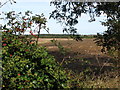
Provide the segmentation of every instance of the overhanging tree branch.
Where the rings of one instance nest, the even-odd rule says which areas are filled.
[[[9,2],[12,4],[12,3],[16,3],[17,2],[13,0],[9,0],[5,2],[2,4],[0,1],[0,8],[1,8],[6,4]]]

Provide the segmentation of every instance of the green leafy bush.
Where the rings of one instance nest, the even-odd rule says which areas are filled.
[[[29,38],[21,34],[24,30],[28,30],[27,29],[27,26],[23,26],[26,27],[26,28],[21,28],[24,22],[24,20],[26,21],[23,17],[23,23],[13,23],[15,19],[16,18],[12,18],[11,13],[9,13],[7,14],[11,22],[8,24],[11,25],[12,23],[12,27],[10,29],[5,26],[3,28],[4,30],[2,38],[2,47],[3,45],[2,52],[2,56],[3,80],[3,87],[8,88],[41,88],[45,89],[52,88],[66,88],[68,87],[67,83],[69,82],[67,75],[65,75],[65,71],[57,64],[53,56],[49,55],[45,47],[42,47],[38,46],[38,44],[33,41],[32,38]],[[17,35],[15,34],[16,32],[20,34]],[[32,32],[30,32],[33,36],[34,36]],[[31,26],[30,24],[29,27]],[[10,14],[9,16],[8,14]],[[28,22],[29,24],[29,21]]]
[[[4,86],[10,88],[8,87],[21,88],[31,88],[29,87],[38,88],[50,88],[52,87],[57,88],[66,87],[67,77],[65,76],[65,72],[63,71],[62,70],[58,64],[56,63],[54,58],[48,54],[44,47],[38,47],[34,45],[29,46],[28,51],[23,51],[26,50],[26,47],[22,47],[25,45],[18,45],[17,43],[16,47],[14,43],[14,47],[11,45],[12,43],[8,45],[10,46],[4,46],[3,49],[3,84]],[[9,51],[11,50],[13,47],[13,51],[15,50],[15,52],[14,53]],[[14,48],[16,48],[17,48],[20,47],[19,50],[16,50]]]

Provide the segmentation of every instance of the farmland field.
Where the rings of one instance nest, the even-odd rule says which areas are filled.
[[[59,64],[60,64],[65,68],[72,71],[75,75],[79,75],[82,71],[88,70],[88,68],[90,69],[92,73],[89,72],[85,74],[91,75],[91,74],[95,76],[93,77],[101,77],[108,78],[107,81],[101,81],[101,84],[98,85],[103,86],[114,88],[118,87],[118,83],[120,78],[119,77],[118,72],[118,68],[115,67],[113,63],[114,61],[114,59],[108,55],[101,52],[101,47],[97,46],[94,42],[94,38],[88,39],[83,39],[83,41],[78,41],[78,42],[72,39],[62,38],[54,38],[56,41],[57,39],[56,43],[60,43],[64,48],[64,53],[62,53],[60,52],[58,47],[53,43],[51,42],[52,38],[40,38],[39,41],[39,45],[41,46],[45,46],[48,50],[48,52],[54,56]],[[91,83],[93,83],[92,81]]]

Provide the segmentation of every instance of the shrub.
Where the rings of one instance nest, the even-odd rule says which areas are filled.
[[[98,46],[102,46],[102,47],[101,51],[104,52],[106,52],[114,58],[115,58],[114,65],[117,65],[118,67],[118,63],[120,59],[120,20],[118,18],[112,19],[114,18],[108,18],[107,21],[103,22],[102,21],[102,25],[107,26],[107,30],[102,34],[97,34],[97,36],[95,40]]]
[[[28,38],[25,36],[21,34],[23,32],[21,27],[22,23],[13,23],[12,22],[8,24],[11,25],[12,23],[12,27],[9,29],[5,26],[3,27],[5,31],[3,32],[2,45],[3,46],[2,51],[2,56],[3,80],[3,87],[8,88],[41,88],[45,89],[52,88],[63,88],[68,87],[67,83],[69,82],[67,75],[65,75],[65,71],[57,64],[53,56],[49,55],[45,47],[41,47],[37,45],[38,44],[33,41],[32,42],[32,38]],[[14,18],[10,18],[10,20],[14,19],[13,21],[15,20]],[[15,34],[16,32],[20,34],[17,35]],[[6,14],[10,17],[11,15]],[[26,27],[27,29],[27,26],[23,26]],[[10,12],[9,14],[11,14]],[[24,21],[23,23],[25,23]],[[30,33],[32,33],[31,31]],[[30,28],[30,25],[29,26]],[[25,28],[24,29],[25,31]],[[16,31],[17,30],[19,31]]]
[[[9,33],[3,33],[3,37],[4,37],[4,34],[6,38],[6,42],[5,39],[3,42],[3,50],[2,57],[3,63],[2,61],[3,67],[3,86],[9,88],[9,87],[18,88],[54,88],[63,88],[67,86],[66,84],[67,82],[67,76],[65,75],[65,71],[60,68],[60,67],[55,61],[54,57],[48,54],[48,53],[44,47],[38,47],[35,43],[27,45],[26,43],[21,42],[21,40],[17,38],[19,36],[14,36],[13,34],[14,39],[12,41],[11,38],[7,34]]]

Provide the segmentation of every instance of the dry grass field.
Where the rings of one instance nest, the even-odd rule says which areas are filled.
[[[101,47],[97,46],[94,42],[93,39],[83,39],[83,41],[78,41],[78,42],[74,40],[65,38],[56,38],[55,41],[56,39],[58,44],[59,42],[64,48],[64,54],[62,54],[57,46],[49,40],[54,40],[51,38],[40,38],[39,41],[39,45],[45,46],[48,50],[49,53],[53,55],[56,59],[56,61],[60,63],[65,69],[71,70],[74,74],[74,78],[79,79],[80,79],[81,72],[85,71],[84,75],[85,74],[92,77],[89,82],[89,80],[88,79],[86,83],[88,83],[90,87],[91,86],[99,87],[112,88],[117,88],[119,87],[118,82],[119,84],[119,75],[118,68],[115,67],[113,63],[114,63],[114,59],[108,55],[101,52]]]

